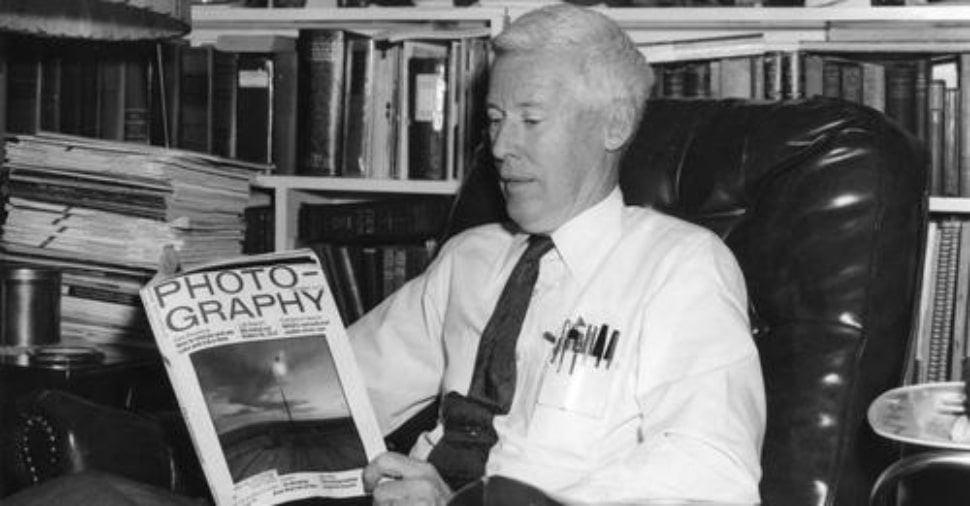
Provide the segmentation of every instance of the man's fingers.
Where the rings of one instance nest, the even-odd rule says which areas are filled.
[[[426,462],[409,457],[399,453],[391,452],[385,452],[377,457],[369,464],[365,470],[365,475],[368,469],[373,473],[379,473],[379,477],[394,478],[402,479],[438,477],[437,472],[432,465]]]
[[[386,481],[377,486],[373,493],[374,506],[405,504],[411,506],[446,506],[450,491],[442,490],[434,481],[427,479],[405,479],[401,480]]]
[[[387,452],[375,458],[364,470],[363,474],[365,489],[373,494],[374,504],[380,506],[398,504],[421,505],[433,506],[446,504],[451,492],[434,468],[426,462],[408,457],[399,453]]]

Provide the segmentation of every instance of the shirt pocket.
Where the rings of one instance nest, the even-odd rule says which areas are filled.
[[[602,363],[597,368],[595,358],[578,356],[574,365],[572,358],[567,355],[562,362],[546,363],[529,428],[529,437],[538,444],[580,456],[589,456],[603,429],[608,404],[615,377],[615,370],[608,369]]]

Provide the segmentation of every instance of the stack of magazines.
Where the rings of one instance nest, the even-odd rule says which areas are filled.
[[[255,174],[268,171],[271,167],[186,151],[49,133],[13,136],[6,141],[6,159],[0,173],[5,199],[0,230],[0,262],[54,267],[62,272],[62,338],[78,337],[98,341],[115,341],[141,332],[145,320],[138,301],[138,290],[155,271],[164,248],[174,249],[182,263],[189,266],[241,254],[245,225],[242,216],[249,199],[250,181]]]

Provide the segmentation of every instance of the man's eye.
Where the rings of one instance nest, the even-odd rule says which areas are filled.
[[[532,126],[537,125],[543,121],[539,118],[524,118],[524,124]]]

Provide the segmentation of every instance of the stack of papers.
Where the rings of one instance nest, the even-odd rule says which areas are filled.
[[[271,167],[193,152],[50,133],[12,136],[6,141],[6,160],[0,173],[5,198],[0,236],[0,259],[3,263],[38,264],[59,269],[63,272],[62,309],[62,336],[112,341],[130,332],[135,319],[144,325],[136,290],[153,275],[165,247],[173,248],[184,265],[190,266],[241,254],[245,227],[243,213],[249,199],[251,177],[268,172]]]

